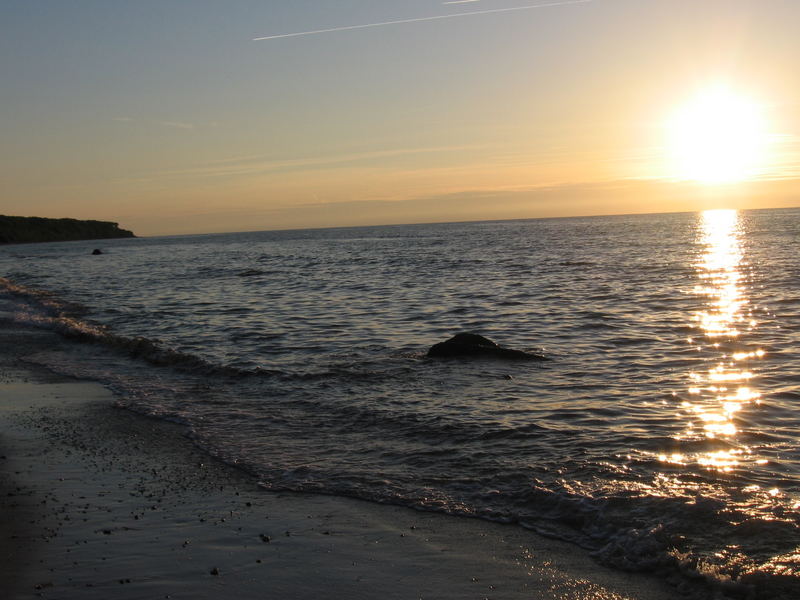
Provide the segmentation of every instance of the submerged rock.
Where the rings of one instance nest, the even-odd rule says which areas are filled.
[[[513,360],[549,360],[546,356],[514,349],[504,348],[485,337],[471,333],[459,333],[448,340],[436,344],[430,348],[427,354],[428,357],[486,357]]]
[[[94,255],[101,255],[104,253],[99,249],[94,249],[91,254]]]

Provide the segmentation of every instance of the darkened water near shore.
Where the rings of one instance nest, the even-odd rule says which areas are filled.
[[[513,522],[591,548],[601,561],[618,567],[704,575],[681,584],[686,593],[705,594],[710,581],[726,594],[792,598],[800,592],[800,266],[800,209],[785,209],[252,233],[16,246],[0,248],[0,294],[14,302],[16,320],[62,331],[72,342],[34,355],[32,360],[61,372],[107,382],[131,409],[187,423],[201,447],[256,474],[266,488],[317,491]],[[542,363],[424,358],[427,347],[460,331],[475,331],[509,347],[546,353],[553,360]],[[105,255],[89,255],[99,243]]]

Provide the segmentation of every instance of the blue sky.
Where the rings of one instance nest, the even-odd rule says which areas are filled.
[[[0,109],[0,213],[110,219],[147,234],[675,210],[687,210],[725,201],[742,206],[784,205],[795,202],[796,145],[800,121],[796,23],[800,23],[800,3],[787,0],[606,0],[430,20],[257,41],[258,37],[552,3],[487,0],[454,4],[431,1],[174,1],[0,1],[0,76],[3,82]],[[768,114],[775,155],[759,179],[714,193],[671,178],[663,159],[663,121],[671,109],[696,90],[720,80],[759,99]]]

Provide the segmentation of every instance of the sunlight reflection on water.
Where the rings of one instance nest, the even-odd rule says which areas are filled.
[[[122,405],[150,415],[189,423],[198,446],[257,475],[268,489],[331,494],[512,522],[587,546],[602,562],[629,570],[678,563],[682,571],[725,582],[759,583],[765,591],[749,599],[800,598],[800,593],[773,594],[769,574],[800,579],[799,491],[800,303],[795,287],[800,273],[800,209],[660,215],[235,234],[110,242],[109,262],[89,259],[92,245],[81,243],[0,249],[0,269],[21,285],[59,291],[82,319],[67,330],[64,346],[36,353],[34,362],[70,376],[99,379],[120,393]],[[538,349],[542,344],[554,360],[538,365],[485,361],[434,361],[423,358],[427,346],[460,330],[478,330],[515,348]],[[36,327],[55,313],[39,299],[58,300],[58,296],[9,288],[7,295]],[[104,343],[74,344],[95,324],[110,327]]]
[[[749,349],[741,338],[742,333],[757,327],[743,286],[745,262],[741,244],[742,230],[738,213],[734,210],[710,210],[702,213],[698,229],[699,245],[704,249],[695,266],[700,281],[693,292],[702,297],[706,306],[692,317],[700,331],[699,339],[689,338],[688,342],[697,347],[698,351],[706,350],[716,354],[713,359],[714,366],[703,372],[690,372],[689,400],[682,402],[683,414],[689,423],[681,436],[682,440],[722,439],[734,447],[717,449],[701,453],[694,458],[699,466],[712,470],[729,472],[747,462],[760,465],[765,462],[752,456],[749,447],[735,444],[739,430],[736,425],[737,415],[746,408],[760,402],[760,393],[749,384],[754,375],[749,363],[764,356],[763,349]],[[660,455],[661,461],[684,465],[686,459],[683,455]]]

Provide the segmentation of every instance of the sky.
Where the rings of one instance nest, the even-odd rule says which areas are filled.
[[[144,235],[697,210],[712,208],[758,208],[800,205],[800,35],[800,3],[796,0],[477,0],[457,2],[436,0],[0,0],[0,214],[110,220]]]

